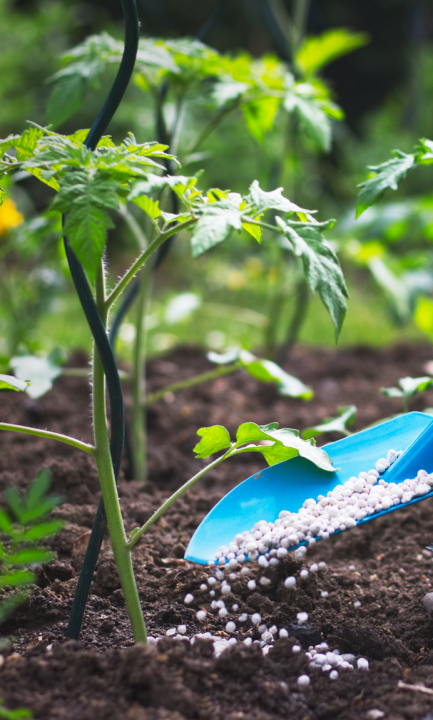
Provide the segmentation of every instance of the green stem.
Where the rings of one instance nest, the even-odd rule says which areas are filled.
[[[192,147],[187,150],[185,157],[187,157],[192,154],[195,153],[202,143],[230,113],[234,111],[238,108],[240,104],[237,99],[233,104],[219,111],[205,127],[200,134]]]
[[[136,331],[133,359],[132,410],[133,442],[133,460],[134,480],[141,482],[146,482],[147,476],[147,466],[146,449],[147,443],[145,422],[143,409],[144,403],[146,336],[146,322],[148,306],[150,298],[151,278],[151,264],[149,263],[144,269],[137,300]]]
[[[164,513],[176,500],[198,480],[210,470],[214,468],[229,457],[232,453],[234,448],[234,444],[228,451],[200,471],[184,484],[163,503],[160,507],[132,537],[127,544],[127,546],[130,550],[138,542],[143,535]]]
[[[118,209],[119,214],[122,216],[129,227],[135,238],[140,249],[143,250],[147,248],[149,244],[147,239],[142,229],[132,214],[128,209],[126,205],[121,204]]]
[[[95,456],[107,518],[113,552],[125,597],[126,604],[132,627],[135,642],[147,642],[147,635],[134,575],[130,550],[128,547],[121,512],[111,457],[106,421],[106,392],[104,371],[99,354],[95,347],[93,362],[93,417],[95,444]],[[103,323],[107,324],[108,309],[105,300],[105,282],[103,266],[101,262],[96,279],[96,301]]]
[[[62,376],[69,377],[84,378],[88,378],[90,373],[89,369],[83,368],[62,368]],[[131,382],[131,375],[123,370],[119,370],[119,377],[123,380],[127,382]]]
[[[190,219],[177,225],[161,234],[141,253],[108,296],[105,301],[104,307],[108,310],[111,306],[118,298],[136,274],[151,256],[168,238],[189,227],[197,221],[196,217]]]
[[[144,403],[146,407],[155,403],[169,393],[174,393],[217,378],[233,372],[237,370],[241,367],[238,362],[229,365],[218,367],[217,369],[191,377],[168,386],[152,394],[148,395]]]
[[[95,455],[95,447],[91,445],[78,440],[72,437],[57,433],[36,428],[6,423],[0,423],[0,430],[23,433],[48,439],[56,440],[63,443],[70,445],[87,453]]]

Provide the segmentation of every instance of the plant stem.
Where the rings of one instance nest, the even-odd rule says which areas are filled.
[[[133,359],[132,406],[133,450],[133,464],[134,480],[145,483],[147,479],[147,455],[146,448],[147,444],[146,431],[143,408],[144,400],[146,337],[146,322],[148,306],[150,297],[151,279],[151,263],[147,263],[143,271],[137,300],[136,315],[136,330]]]
[[[68,368],[62,368],[62,376],[69,377],[83,378],[88,378],[90,373],[89,369],[83,368],[72,368],[66,367]],[[121,379],[127,382],[131,382],[131,374],[119,369],[118,373]]]
[[[232,453],[235,447],[234,445],[221,456],[201,470],[183,485],[164,502],[160,507],[132,537],[127,544],[128,549],[132,549],[151,525],[155,523],[174,502],[198,480],[210,470],[214,468],[229,457]]]
[[[204,128],[195,142],[187,151],[185,157],[195,153],[202,143],[225,118],[232,112],[238,108],[240,104],[237,99],[234,103],[220,110]]]
[[[105,374],[99,354],[95,347],[93,362],[93,417],[95,444],[95,456],[107,518],[114,557],[118,570],[133,631],[135,642],[147,642],[147,635],[134,576],[131,555],[127,543],[113,469],[106,423]],[[103,323],[107,324],[108,310],[105,301],[105,281],[103,267],[101,262],[96,279],[96,301]]]
[[[108,296],[105,301],[104,307],[108,310],[117,299],[135,275],[151,256],[167,239],[173,235],[197,222],[197,218],[192,218],[177,225],[161,234],[141,253]]]
[[[94,446],[76,439],[72,437],[58,433],[31,427],[24,426],[6,423],[0,423],[0,430],[22,433],[54,440],[70,445],[87,453],[94,455],[96,450]]]
[[[241,366],[237,363],[227,365],[218,367],[217,369],[191,377],[168,386],[147,396],[144,405],[146,407],[155,403],[169,393],[174,393],[179,391],[217,378],[238,370]]]

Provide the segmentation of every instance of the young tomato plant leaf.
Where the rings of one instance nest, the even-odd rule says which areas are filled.
[[[191,244],[193,257],[196,258],[217,244],[228,238],[233,229],[241,231],[242,227],[242,214],[240,208],[241,196],[236,193],[230,193],[227,198],[211,203],[202,205],[196,210],[199,214],[199,219],[193,229],[191,239]]]
[[[26,390],[28,386],[28,382],[13,376],[2,374],[0,374],[0,390],[7,390],[22,391]]]
[[[192,450],[197,453],[196,457],[205,459],[216,452],[227,449],[231,447],[231,442],[229,432],[223,426],[217,425],[198,429],[197,434],[202,438]]]
[[[316,37],[308,37],[302,45],[296,55],[296,63],[303,73],[314,73],[338,58],[368,44],[369,38],[367,34],[363,33],[354,33],[344,28],[333,28]]]
[[[357,219],[367,209],[377,201],[382,196],[386,189],[396,190],[401,179],[405,177],[407,171],[413,167],[416,159],[415,155],[409,155],[399,150],[393,151],[394,158],[377,166],[369,166],[371,173],[369,178],[359,185],[360,191],[357,198],[356,213]]]
[[[281,187],[269,192],[262,190],[259,184],[258,180],[254,180],[249,189],[249,192],[245,199],[248,205],[252,205],[258,213],[262,213],[268,210],[276,210],[285,213],[295,213],[299,212],[305,214],[310,214],[316,212],[301,208],[286,198],[282,194],[284,188]]]
[[[106,240],[107,230],[114,226],[107,211],[111,209],[118,209],[119,201],[117,194],[120,189],[119,183],[111,177],[108,172],[95,173],[85,169],[67,173],[61,182],[58,195],[54,199],[51,208],[67,213],[64,232],[69,238],[71,247],[93,282],[101,259]]]
[[[62,368],[48,357],[41,358],[36,356],[26,355],[12,357],[10,364],[11,367],[20,381],[27,381],[29,384],[25,392],[33,399],[40,397],[52,388],[54,379],[61,375]]]
[[[407,377],[399,379],[398,383],[399,387],[381,388],[381,392],[387,397],[392,398],[403,398],[405,411],[407,411],[407,403],[409,398],[413,396],[418,392],[424,392],[433,386],[433,377],[424,376],[417,378]]]
[[[291,397],[298,397],[306,400],[310,400],[314,394],[311,388],[307,386],[295,377],[287,373],[273,361],[258,358],[245,350],[241,350],[239,356],[240,365],[251,375],[262,382],[271,382],[276,383],[280,395]]]
[[[338,409],[338,417],[333,417],[325,418],[324,422],[306,429],[302,434],[304,439],[309,439],[323,433],[336,432],[348,437],[351,433],[347,428],[353,424],[357,410],[356,406],[352,405],[351,406],[343,407]]]
[[[322,300],[330,315],[334,325],[337,341],[341,330],[347,309],[346,300],[348,293],[344,278],[337,256],[322,234],[321,230],[329,227],[331,223],[323,223],[284,221],[278,216],[275,220],[282,232],[291,244],[296,255],[302,259],[305,275],[312,293],[318,290]]]
[[[257,451],[262,453],[269,466],[299,455],[313,463],[318,467],[328,472],[334,472],[335,468],[332,466],[332,462],[324,450],[315,446],[314,440],[307,441],[300,439],[298,431],[286,428],[278,429],[278,423],[272,423],[266,426],[259,426],[254,423],[245,423],[238,428],[236,439],[237,452]],[[238,447],[247,443],[255,443],[262,441],[269,443],[254,446]]]
[[[331,146],[332,133],[330,120],[322,107],[314,97],[303,97],[293,94],[289,94],[284,103],[286,110],[290,113],[294,112],[298,119],[299,124],[304,133],[312,138],[323,151],[328,152]]]

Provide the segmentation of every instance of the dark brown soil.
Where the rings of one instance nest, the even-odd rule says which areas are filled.
[[[277,641],[266,657],[258,646],[238,644],[215,658],[210,640],[187,642],[165,638],[155,647],[134,646],[119,581],[108,539],[99,560],[84,621],[81,642],[62,642],[82,557],[79,540],[91,527],[98,500],[98,481],[91,459],[67,446],[22,435],[0,433],[0,491],[12,485],[23,489],[43,465],[52,468],[54,490],[62,495],[65,502],[52,514],[65,520],[65,527],[51,543],[58,556],[50,565],[40,569],[33,595],[2,628],[13,644],[0,670],[0,694],[8,708],[29,707],[40,720],[243,720],[332,720],[380,720],[418,720],[430,718],[433,705],[433,619],[423,610],[422,599],[432,587],[433,555],[424,547],[433,541],[433,504],[431,499],[326,541],[309,550],[305,562],[326,560],[327,570],[298,581],[296,589],[284,589],[283,579],[299,570],[302,562],[290,556],[268,575],[272,585],[250,593],[244,578],[234,581],[225,605],[239,604],[239,611],[224,619],[210,611],[204,624],[195,620],[198,608],[209,610],[210,594],[199,589],[210,573],[206,567],[188,565],[182,558],[187,542],[204,515],[227,490],[263,466],[256,456],[244,455],[209,474],[198,487],[178,501],[134,550],[137,583],[150,635],[161,636],[168,629],[186,623],[189,634],[207,631],[226,638],[225,623],[242,612],[260,612],[266,624],[290,628],[300,610],[308,612],[312,632],[303,644],[325,640],[331,647],[368,658],[370,671],[343,671],[334,683],[324,674],[313,674],[310,686],[301,692],[296,681],[309,665],[304,653],[293,654],[294,635]],[[233,432],[239,423],[250,420],[263,424],[277,419],[281,426],[303,429],[348,404],[358,405],[357,429],[401,410],[398,401],[384,398],[379,390],[406,375],[421,376],[433,354],[428,346],[403,346],[381,351],[362,348],[333,351],[296,348],[285,364],[287,370],[315,388],[315,398],[309,403],[279,397],[271,386],[261,385],[241,372],[163,400],[149,410],[149,483],[145,486],[120,479],[119,492],[127,530],[144,521],[168,494],[204,465],[192,453],[198,427],[219,423]],[[91,440],[88,382],[80,379],[60,378],[52,391],[35,403],[15,393],[3,393],[1,415],[4,421],[36,425]],[[195,350],[179,350],[151,364],[148,374],[151,391],[208,368],[208,362]],[[238,624],[238,637],[260,637],[249,621]],[[414,400],[411,409],[420,409],[433,404],[433,392]],[[190,591],[195,601],[187,607],[182,600]]]

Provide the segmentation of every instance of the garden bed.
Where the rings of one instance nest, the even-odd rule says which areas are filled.
[[[257,645],[237,644],[215,657],[213,641],[164,639],[154,647],[133,647],[131,631],[108,539],[102,549],[83,625],[81,642],[63,641],[85,541],[99,500],[97,475],[90,458],[67,446],[29,436],[0,433],[0,487],[25,487],[43,465],[52,468],[54,490],[63,495],[64,503],[52,514],[65,520],[65,527],[52,542],[58,558],[39,572],[39,584],[31,598],[2,629],[12,637],[12,650],[0,669],[0,693],[7,707],[31,707],[36,718],[67,720],[179,720],[196,718],[214,720],[316,719],[422,720],[433,706],[433,621],[422,606],[423,596],[432,589],[433,555],[424,548],[433,541],[432,499],[314,545],[302,561],[290,555],[266,573],[272,583],[250,592],[247,580],[261,575],[254,566],[249,578],[239,575],[224,598],[227,607],[240,606],[223,619],[210,606],[209,588],[200,589],[212,572],[206,567],[187,564],[182,558],[189,538],[208,510],[233,486],[264,466],[261,458],[244,455],[209,473],[194,490],[181,498],[147,534],[133,552],[137,583],[150,636],[163,637],[167,630],[186,624],[186,636],[209,632],[216,638],[260,639],[260,634],[249,618],[257,612],[268,627],[288,628],[289,637],[276,640],[266,656]],[[399,401],[383,397],[379,388],[396,384],[399,377],[425,375],[425,363],[433,358],[430,346],[400,346],[382,351],[362,348],[331,351],[295,348],[283,367],[313,387],[316,396],[310,403],[279,397],[272,386],[260,385],[241,371],[158,402],[149,411],[149,483],[145,486],[120,480],[119,490],[127,531],[144,522],[167,494],[204,466],[192,453],[198,427],[222,423],[233,433],[239,424],[250,420],[262,424],[277,420],[281,427],[306,428],[348,404],[358,405],[357,429],[401,410]],[[23,424],[33,424],[91,441],[88,382],[84,379],[60,378],[51,392],[36,402],[14,393],[2,394],[2,420]],[[162,359],[152,361],[148,373],[151,392],[209,367],[201,352],[178,349]],[[305,651],[293,652],[293,645],[314,645],[324,640],[330,648],[368,658],[369,670],[343,670],[335,681],[319,670],[311,670]],[[421,410],[433,404],[433,391],[413,400],[411,409]],[[300,578],[300,569],[323,560],[328,569]],[[308,612],[308,628],[295,627],[298,612]],[[296,680],[304,673],[311,677],[310,685],[301,690]],[[297,576],[295,588],[284,588],[285,577]],[[225,631],[228,620],[236,621],[236,634]],[[202,623],[195,616],[199,609],[208,611]],[[195,597],[189,605],[183,601],[189,592]],[[248,613],[248,621],[238,622],[238,615]],[[87,362],[77,354],[73,364]]]

